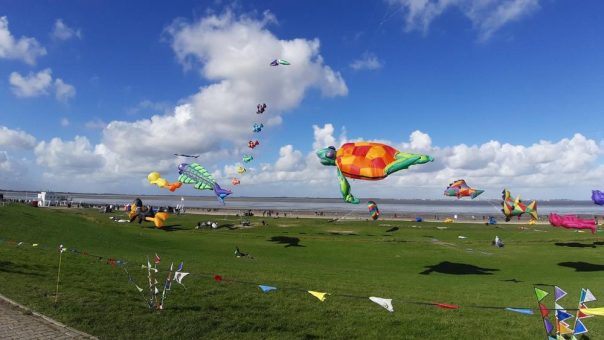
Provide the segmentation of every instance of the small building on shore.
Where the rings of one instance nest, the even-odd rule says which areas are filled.
[[[46,207],[51,206],[68,206],[71,202],[71,198],[67,195],[50,192],[40,192],[37,196],[38,206]]]

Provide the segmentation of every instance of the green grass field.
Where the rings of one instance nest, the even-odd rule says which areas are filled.
[[[73,327],[105,339],[128,338],[251,338],[293,339],[299,338],[512,339],[545,339],[540,315],[527,316],[497,309],[479,309],[471,306],[537,307],[532,284],[559,285],[570,294],[559,302],[564,307],[576,309],[580,287],[590,288],[596,296],[604,294],[604,241],[596,236],[540,225],[521,230],[518,225],[445,224],[384,221],[341,221],[334,223],[319,219],[267,219],[269,226],[239,229],[239,217],[193,215],[171,216],[167,223],[174,226],[171,231],[154,229],[151,223],[133,224],[111,222],[109,216],[126,216],[122,213],[109,215],[82,209],[44,209],[12,204],[0,208],[0,270],[1,293],[31,308]],[[69,252],[63,254],[59,303],[54,304],[59,244],[84,252],[128,261],[127,268],[140,287],[147,288],[147,271],[140,266],[156,253],[162,257],[160,269],[168,269],[170,262],[185,262],[184,270],[193,273],[184,279],[186,289],[175,283],[162,312],[149,310],[121,267],[113,267],[98,259]],[[604,318],[584,319],[591,339],[604,337]],[[392,298],[395,312],[391,313],[369,300],[369,296]],[[411,302],[431,302],[457,304],[461,309],[446,310]],[[194,230],[197,221],[219,222],[220,229]],[[322,303],[304,290],[315,290],[334,294]],[[505,241],[505,248],[497,249],[489,244],[497,234]],[[253,255],[253,259],[234,257],[235,246]],[[280,288],[269,293],[261,293],[256,284],[266,284]],[[212,278],[215,273],[225,280],[218,284]],[[253,225],[258,226],[261,218],[251,218]],[[548,296],[547,307],[554,307]],[[9,240],[26,243],[19,246]]]

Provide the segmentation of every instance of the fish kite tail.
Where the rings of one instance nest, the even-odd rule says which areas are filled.
[[[536,220],[538,219],[537,208],[537,203],[536,201],[532,201],[526,208],[526,212],[528,213]]]
[[[475,190],[473,194],[472,192],[471,199],[473,199],[475,198],[484,192],[484,190]]]
[[[174,191],[182,186],[182,182],[176,181],[178,182],[172,183],[169,187],[169,191],[174,192]]]
[[[224,201],[225,198],[231,194],[232,194],[232,191],[226,189],[222,189],[217,183],[214,186],[214,192],[216,195],[218,200],[223,204],[225,204]]]

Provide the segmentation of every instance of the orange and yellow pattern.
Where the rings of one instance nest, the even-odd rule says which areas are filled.
[[[386,167],[396,160],[396,155],[399,151],[387,145],[379,143],[363,142],[357,142],[355,143],[346,143],[337,151],[336,158],[336,164],[344,176],[351,178],[370,180],[381,180],[387,176]]]

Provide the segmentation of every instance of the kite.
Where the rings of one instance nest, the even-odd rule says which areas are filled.
[[[557,227],[561,227],[569,229],[590,229],[593,235],[595,233],[597,228],[596,223],[594,219],[582,219],[574,215],[559,215],[554,213],[550,213],[549,217],[549,221],[552,226]]]
[[[242,158],[242,160],[244,163],[248,163],[252,161],[254,159],[253,156],[245,154],[244,154]]]
[[[153,222],[156,228],[163,228],[165,222],[169,216],[169,214],[165,212],[161,212],[153,213],[152,209],[143,210],[131,209],[128,216],[130,221],[134,221],[137,216],[139,217],[139,224],[144,220],[149,222]]]
[[[268,106],[264,103],[262,104],[258,104],[257,107],[257,112],[255,113],[260,114],[264,113],[267,107]]]
[[[200,156],[198,155],[190,155],[184,154],[174,153],[175,156],[187,157],[192,158],[197,158]]]
[[[410,165],[421,164],[433,161],[433,157],[426,155],[404,153],[397,150],[390,146],[384,144],[371,142],[356,142],[343,144],[338,150],[332,146],[317,151],[316,153],[323,165],[337,167],[337,174],[340,184],[340,189],[345,202],[349,203],[358,204],[360,201],[352,195],[350,191],[351,187],[346,178],[366,180],[380,180],[386,178],[387,176],[400,170],[407,169]]]
[[[373,201],[368,201],[368,208],[370,215],[373,220],[377,220],[380,214],[377,204]]]
[[[253,131],[256,132],[261,132],[261,131],[264,126],[262,123],[258,124],[259,123],[254,123],[253,126]]]
[[[283,59],[274,59],[270,64],[270,66],[286,65],[290,65],[291,64],[287,61]]]
[[[240,180],[236,178],[233,178],[231,182],[233,185],[238,185],[240,184]]]
[[[604,192],[597,190],[592,190],[592,200],[594,203],[595,204],[600,205],[604,205]]]
[[[258,140],[252,141],[250,140],[248,143],[248,147],[252,149],[253,149],[260,144]]]
[[[480,190],[469,187],[466,183],[464,179],[460,179],[455,181],[448,186],[444,192],[444,195],[447,196],[457,197],[459,199],[463,197],[470,197],[473,199],[480,195],[485,190]]]
[[[183,163],[178,166],[179,174],[178,181],[187,184],[193,184],[196,189],[203,190],[213,190],[218,200],[224,205],[224,200],[228,195],[232,194],[232,191],[221,188],[208,171],[200,165],[196,163],[186,164],[188,163]]]
[[[148,181],[150,184],[154,184],[161,188],[165,188],[170,190],[171,192],[175,192],[174,191],[182,186],[182,182],[169,183],[166,179],[162,178],[159,172],[151,172],[147,177]]]
[[[502,193],[502,211],[506,218],[506,222],[509,222],[513,216],[518,216],[518,218],[525,213],[530,214],[535,220],[538,219],[537,208],[537,202],[533,201],[527,205],[520,200],[520,196],[516,197],[516,199],[513,198],[508,190],[504,189]]]
[[[247,171],[246,168],[242,167],[243,166],[238,166],[237,168],[237,172],[240,174],[242,174],[246,172]]]

